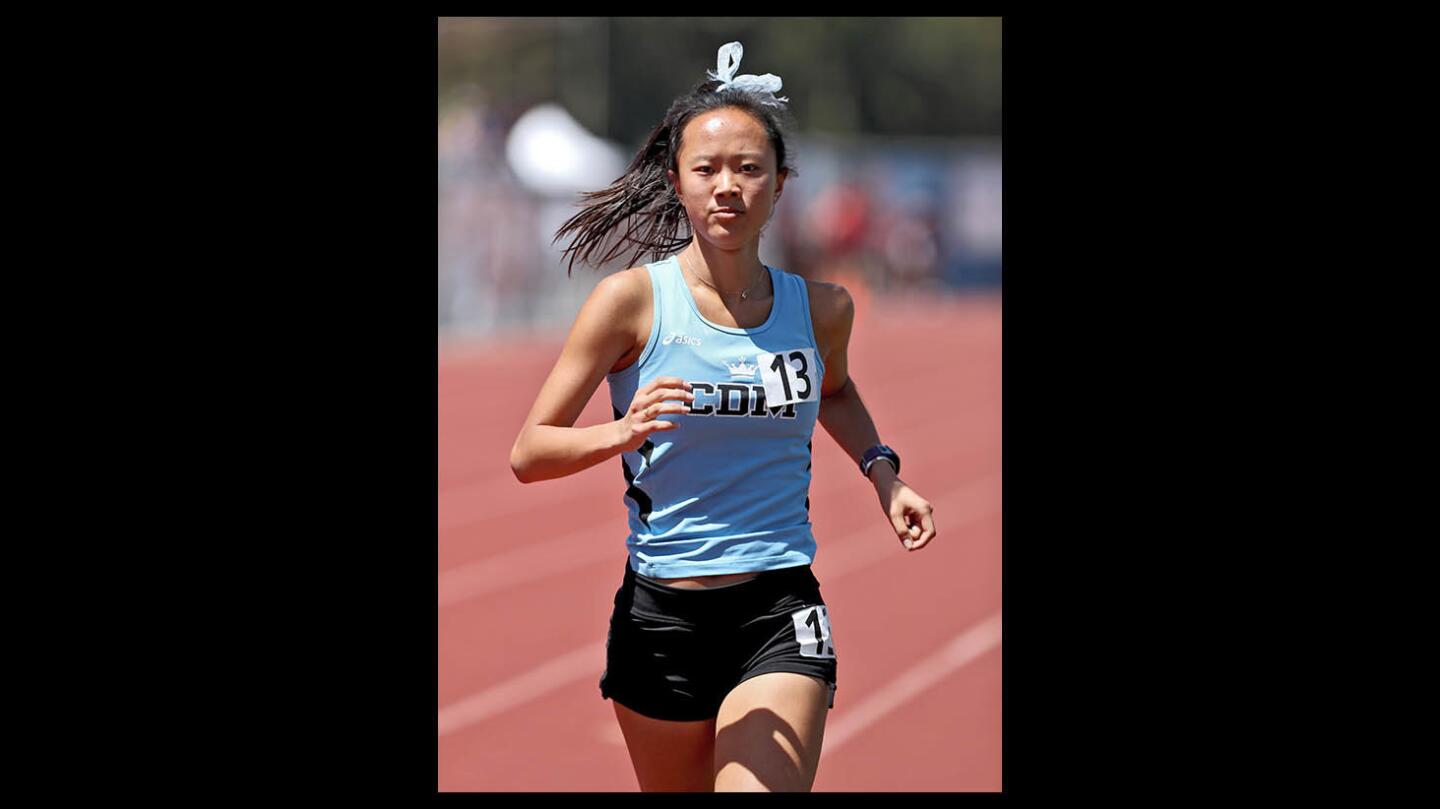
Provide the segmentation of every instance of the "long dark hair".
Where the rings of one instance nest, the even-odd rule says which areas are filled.
[[[788,163],[784,135],[786,112],[769,100],[771,95],[732,88],[717,92],[721,82],[709,79],[673,101],[662,122],[653,129],[623,175],[602,191],[582,193],[581,210],[561,225],[551,243],[572,237],[561,258],[568,257],[567,276],[577,259],[597,267],[631,251],[630,266],[647,254],[656,261],[683,248],[691,238],[689,223],[685,210],[667,176],[667,170],[676,170],[683,129],[694,116],[719,109],[738,108],[750,114],[764,127],[776,154],[778,173],[789,175],[797,173]]]

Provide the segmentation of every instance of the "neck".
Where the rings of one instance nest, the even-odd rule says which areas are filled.
[[[763,265],[758,256],[758,240],[734,251],[721,249],[696,237],[681,255],[682,262],[705,283],[711,285],[726,298],[735,298],[748,289],[748,298],[752,299],[763,293],[766,287],[763,277]]]

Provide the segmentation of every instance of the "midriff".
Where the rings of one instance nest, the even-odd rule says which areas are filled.
[[[669,579],[652,579],[657,582],[667,586],[683,589],[704,589],[742,582],[758,576],[759,572],[750,572],[746,573]]]

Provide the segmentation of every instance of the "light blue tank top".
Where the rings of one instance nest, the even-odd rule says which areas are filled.
[[[645,266],[650,278],[654,304],[651,331],[638,361],[608,377],[613,413],[618,420],[629,406],[638,388],[661,376],[676,376],[691,383],[696,397],[685,414],[663,414],[658,418],[681,423],[678,429],[653,433],[638,450],[621,454],[630,533],[627,539],[631,568],[644,576],[671,578],[764,571],[813,563],[816,547],[809,518],[811,439],[818,416],[824,369],[815,340],[805,279],[768,266],[774,289],[771,313],[764,323],[750,330],[723,326],[702,318],[675,256]]]

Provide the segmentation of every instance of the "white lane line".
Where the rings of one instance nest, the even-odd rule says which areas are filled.
[[[494,715],[536,698],[578,679],[593,674],[598,678],[600,672],[595,669],[596,660],[600,661],[602,670],[606,645],[602,642],[580,648],[506,681],[477,693],[439,710],[437,718],[438,735],[443,736],[487,719]]]
[[[618,724],[613,718],[592,727],[592,736],[605,744],[613,746],[626,747],[626,742]]]
[[[907,551],[886,524],[855,532],[844,537],[832,547],[826,542],[817,549],[817,562],[814,568],[823,585],[830,580],[867,566],[882,558],[912,553]],[[998,513],[1001,505],[997,490],[1002,478],[998,474],[975,480],[943,494],[945,509],[936,511],[938,533],[931,543],[944,542],[952,532],[967,528],[974,523]],[[913,553],[926,553],[929,547]],[[882,513],[879,517],[882,522],[885,518]],[[938,497],[932,503],[940,502]]]
[[[538,580],[619,557],[621,549],[592,528],[547,541],[535,543],[446,570],[439,575],[439,607],[449,607],[498,590]],[[830,577],[847,571],[851,565],[867,565],[875,558],[900,549],[898,538],[892,546],[884,540],[888,537],[885,526],[877,524],[874,528],[850,534],[832,544],[826,541],[819,547],[817,572],[822,570]],[[974,519],[990,516],[1001,505],[995,491],[1000,482],[1000,474],[995,474],[969,483],[946,494],[946,507],[953,506],[961,516],[959,524],[945,521],[948,512],[938,512],[940,528],[960,528]],[[844,483],[824,492],[824,496],[850,484]]]
[[[437,496],[438,526],[440,533],[450,532],[486,521],[506,519],[522,514],[540,512],[554,513],[558,505],[598,497],[597,491],[583,486],[546,486],[550,480],[528,485],[547,487],[539,491],[528,489],[514,477],[513,473],[505,473],[450,489],[442,489]],[[624,489],[606,491],[605,497],[619,499]]]
[[[549,487],[544,492],[544,497],[531,498],[533,491],[519,491],[524,486],[544,486],[552,481],[543,481],[536,484],[520,484],[510,472],[500,472],[485,478],[440,488],[438,492],[438,526],[442,533],[452,532],[486,521],[537,513],[556,513],[559,502],[569,503],[597,496],[595,490],[576,485]],[[965,418],[970,412],[991,406],[988,401],[976,404],[959,413],[951,412],[935,418],[913,420],[886,428],[892,442],[901,441],[913,431],[924,432],[956,418]],[[820,492],[809,492],[812,500],[850,486],[848,481]],[[497,494],[512,495],[512,499],[497,505]],[[624,490],[614,489],[617,494]]]
[[[833,721],[827,722],[822,748],[821,758],[838,750],[865,728],[882,719],[902,704],[920,694],[953,672],[1001,645],[1002,633],[1001,613],[996,613],[953,639],[945,648],[911,667],[865,698],[852,709],[837,713]]]
[[[439,575],[440,606],[449,606],[506,587],[503,575],[517,575],[514,584],[533,581],[595,563],[606,558],[605,549],[615,548],[592,528],[586,531],[577,531],[547,542],[527,545],[443,571]],[[826,488],[810,492],[811,500],[817,501],[846,493],[855,486],[848,478],[836,478]],[[516,505],[504,512],[517,514],[532,511],[536,505]],[[575,541],[574,557],[570,558],[560,551],[562,544]],[[551,502],[548,507],[550,513],[564,513],[567,509],[558,502]],[[974,485],[998,484],[1000,477],[997,473]],[[486,518],[498,516],[503,512],[492,508]],[[621,521],[616,524],[617,530],[628,530]],[[451,522],[450,529],[459,524],[442,518],[442,522]],[[822,547],[822,552],[828,552],[832,548]],[[442,525],[442,534],[448,528]]]
[[[440,607],[451,606],[497,590],[530,582],[610,559],[618,570],[626,553],[623,541],[616,545],[614,539],[594,529],[587,529],[550,540],[524,545],[516,549],[445,571],[439,575],[438,598]]]
[[[484,720],[588,676],[599,677],[604,665],[605,645],[601,643],[553,659],[500,684],[486,689],[440,710],[439,732],[442,736]],[[877,538],[875,529],[866,529],[844,536],[835,549],[839,560],[816,572],[828,582],[865,567],[882,558],[906,553],[896,540],[887,541],[885,536]],[[945,497],[945,505],[960,499],[957,511],[970,510],[954,523],[944,523],[941,527],[957,530],[999,512],[1000,502],[990,487],[1000,482],[998,474],[962,485]],[[557,540],[550,544],[556,545],[565,540]],[[830,746],[828,730],[826,748]]]

